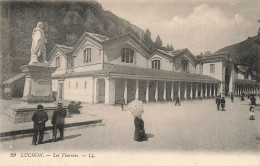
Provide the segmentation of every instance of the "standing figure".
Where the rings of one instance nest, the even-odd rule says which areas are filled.
[[[147,141],[147,138],[144,127],[144,122],[142,118],[142,113],[144,113],[143,108],[143,102],[138,100],[135,100],[130,103],[129,102],[128,108],[131,113],[134,117],[135,132],[134,133],[134,140],[139,142],[146,141]]]
[[[251,105],[249,111],[249,120],[255,120],[255,106],[253,105]]]
[[[225,100],[223,96],[221,100],[220,100],[222,111],[226,111],[224,110],[225,106]]]
[[[234,96],[231,92],[231,102],[234,102]]]
[[[180,102],[179,95],[177,95],[176,98],[175,106],[178,104],[180,107]]]
[[[124,111],[124,106],[125,102],[124,98],[121,98],[120,102],[121,110]]]
[[[244,101],[244,93],[242,93],[241,97],[241,101]]]
[[[64,120],[67,114],[66,110],[63,108],[62,107],[62,103],[59,102],[58,105],[58,107],[54,110],[52,119],[53,129],[53,141],[56,141],[57,129],[59,129],[60,133],[60,140],[63,140],[64,134],[64,122],[65,124]]]
[[[39,59],[38,59],[42,54],[43,62],[43,63],[47,63],[46,58],[46,50],[45,43],[47,43],[47,39],[45,37],[43,29],[43,24],[42,22],[38,22],[36,27],[33,29],[32,36],[31,56],[31,57],[29,65],[30,64],[37,63]]]
[[[256,99],[253,94],[251,97],[251,105],[256,106]]]
[[[32,119],[33,123],[34,121],[33,133],[34,131],[32,145],[36,145],[38,134],[39,132],[39,135],[38,144],[42,144],[43,139],[44,135],[45,128],[45,124],[48,120],[48,116],[46,112],[44,112],[43,107],[42,105],[38,105],[37,107],[37,111],[33,114]]]
[[[220,108],[220,96],[217,96],[216,101],[217,106],[217,110],[221,109]]]

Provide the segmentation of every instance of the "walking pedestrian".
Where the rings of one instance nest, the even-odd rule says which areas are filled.
[[[257,106],[256,105],[256,99],[253,94],[251,97],[251,105]]]
[[[234,96],[231,92],[231,102],[234,102]]]
[[[222,111],[226,111],[224,110],[225,106],[225,98],[223,96],[220,102],[221,104]]]
[[[45,128],[45,124],[48,120],[48,116],[46,112],[44,112],[43,107],[42,105],[38,105],[37,107],[37,111],[33,114],[32,119],[33,123],[34,121],[33,132],[34,132],[33,137],[32,145],[36,145],[37,141],[38,135],[39,134],[38,144],[42,144],[43,139],[44,135]]]
[[[64,122],[65,124],[64,120],[67,114],[66,110],[63,107],[62,109],[62,104],[63,103],[59,102],[57,108],[54,110],[52,119],[53,129],[53,141],[57,141],[56,139],[57,133],[57,129],[59,129],[60,133],[60,140],[63,140],[64,134]]]
[[[175,106],[178,104],[180,107],[180,102],[179,95],[177,95],[176,98]]]
[[[216,101],[217,107],[218,112],[220,108],[220,96],[217,96]]]

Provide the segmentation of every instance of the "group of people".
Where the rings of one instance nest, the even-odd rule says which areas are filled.
[[[76,102],[73,101],[72,100],[68,106],[68,112],[71,114],[79,114],[80,113],[79,109],[81,108],[81,102],[74,103]]]
[[[34,121],[33,132],[34,132],[33,137],[32,145],[36,145],[38,136],[39,134],[38,144],[42,144],[43,142],[44,133],[45,129],[45,124],[48,120],[48,116],[46,112],[44,110],[42,105],[38,105],[37,107],[37,111],[33,114],[32,119],[33,123]],[[67,113],[66,109],[62,107],[62,103],[59,102],[53,113],[52,119],[51,122],[53,126],[53,132],[52,141],[57,141],[57,129],[59,129],[60,133],[60,135],[59,140],[63,140],[64,136],[64,130],[65,118],[67,114]]]
[[[221,107],[221,111],[225,111],[225,104],[226,102],[224,97],[221,98],[221,95],[217,96],[216,99],[217,109],[219,112],[220,109],[220,105]],[[232,100],[233,102],[233,99]]]
[[[254,114],[256,105],[256,99],[254,94],[250,94],[246,95],[248,96],[248,102],[250,103],[249,112],[249,119],[251,120],[255,120],[255,112]],[[217,106],[217,110],[220,110],[220,109],[220,105],[222,109],[221,110],[224,111],[225,111],[225,100],[223,96],[222,99],[220,94],[218,97],[217,95],[216,102]],[[241,101],[244,101],[245,94],[243,92],[241,96]],[[232,94],[230,95],[231,101],[232,102],[234,102],[234,95]]]

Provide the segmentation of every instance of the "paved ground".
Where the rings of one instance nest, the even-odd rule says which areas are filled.
[[[256,120],[252,121],[248,119],[248,105],[247,101],[240,102],[236,97],[234,103],[230,103],[230,99],[226,98],[227,104],[226,111],[217,111],[214,99],[203,100],[185,101],[181,102],[181,106],[174,106],[172,102],[160,103],[151,103],[145,104],[145,112],[143,116],[146,132],[150,138],[145,142],[136,142],[133,140],[134,130],[133,118],[128,111],[121,111],[119,106],[106,106],[101,104],[97,105],[84,105],[84,110],[87,111],[89,116],[97,116],[103,119],[104,126],[91,127],[85,128],[76,128],[65,131],[65,140],[53,143],[49,142],[51,138],[51,132],[45,134],[45,144],[34,146],[31,145],[32,138],[28,137],[1,142],[1,151],[11,152],[12,151],[46,151],[69,150],[75,150],[78,152],[93,150],[100,151],[126,151],[130,152],[134,151],[163,152],[177,152],[182,151],[186,152],[190,151],[199,152],[260,152],[260,110],[256,110]]]

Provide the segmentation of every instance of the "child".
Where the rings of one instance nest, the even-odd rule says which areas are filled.
[[[141,116],[142,116],[142,113],[144,113],[143,109],[143,105],[142,101],[136,100],[132,101],[128,106],[128,108],[133,116],[135,117],[134,122],[135,127],[134,140],[139,142],[146,141],[147,141],[147,138],[144,127],[144,122]]]
[[[251,104],[250,108],[249,112],[250,110],[249,115],[249,120],[255,120],[255,107],[256,106],[252,105]]]

